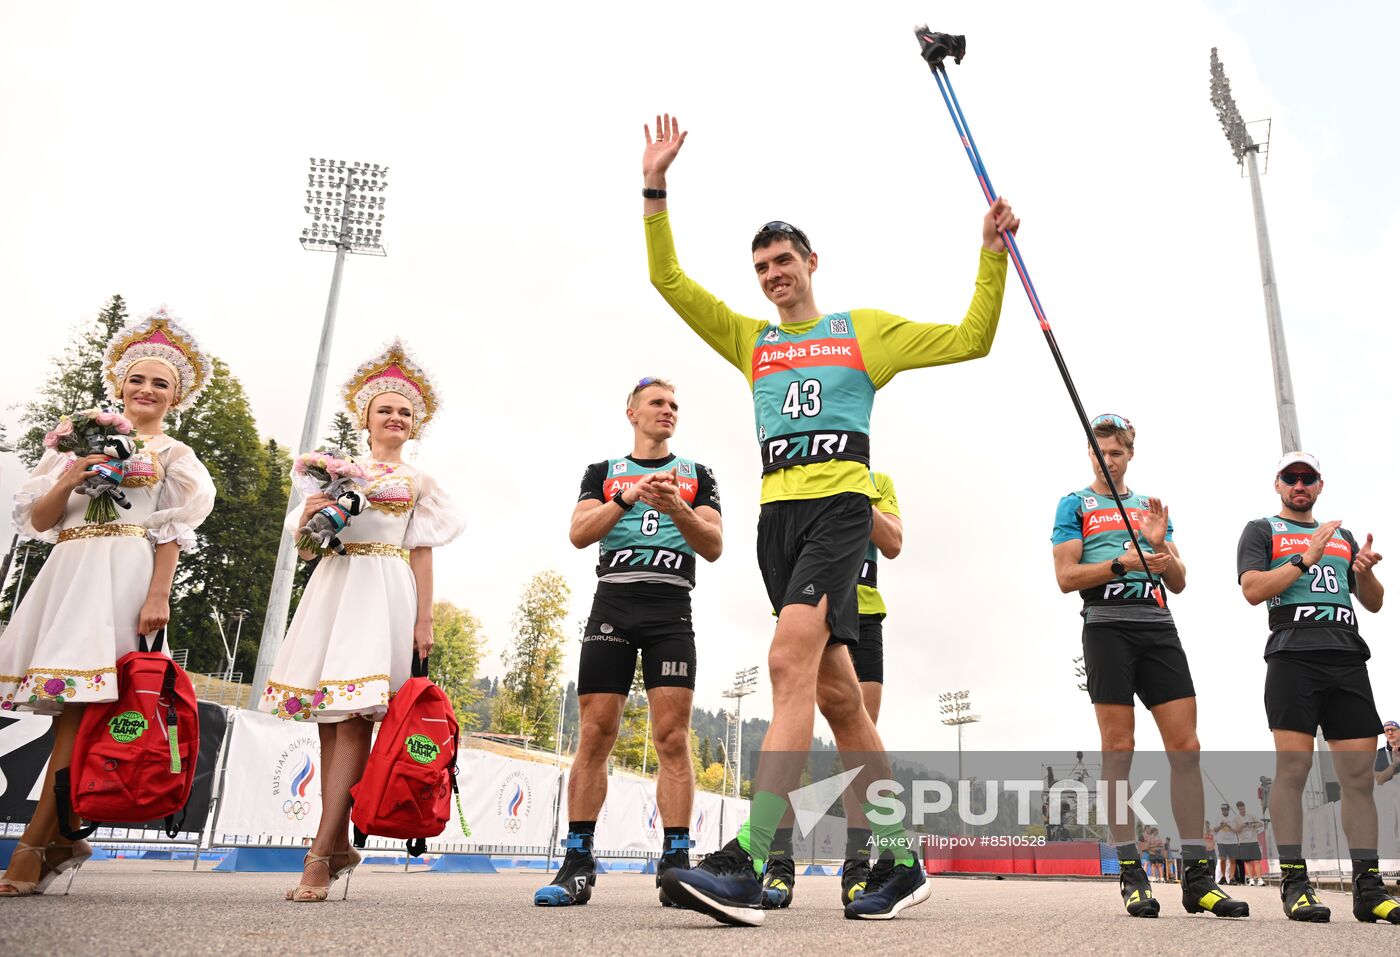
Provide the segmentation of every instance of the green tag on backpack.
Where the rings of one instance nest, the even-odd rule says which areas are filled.
[[[170,773],[175,774],[181,773],[181,760],[179,752],[178,737],[178,725],[168,725],[169,735],[169,742],[171,759],[170,766]]]

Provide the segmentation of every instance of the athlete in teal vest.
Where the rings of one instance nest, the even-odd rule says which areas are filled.
[[[1311,886],[1304,858],[1302,791],[1311,766],[1315,735],[1320,726],[1331,753],[1342,789],[1341,816],[1353,863],[1353,914],[1359,921],[1400,923],[1400,903],[1386,893],[1378,868],[1379,857],[1395,857],[1394,849],[1380,855],[1372,762],[1381,725],[1365,664],[1371,653],[1360,635],[1352,595],[1368,612],[1379,612],[1385,592],[1373,569],[1380,559],[1369,534],[1363,547],[1337,520],[1318,524],[1312,510],[1323,488],[1320,465],[1309,453],[1293,452],[1282,456],[1274,483],[1282,504],[1277,514],[1250,522],[1240,537],[1237,560],[1238,580],[1247,602],[1268,607],[1270,632],[1264,654],[1267,665],[1265,706],[1277,753],[1277,767],[1269,804],[1282,872],[1281,895],[1284,912],[1292,920],[1318,922],[1330,921],[1330,913]]]
[[[578,549],[598,544],[597,589],[582,640],[578,678],[580,741],[567,786],[569,817],[565,861],[553,881],[535,893],[537,906],[583,905],[590,899],[597,872],[591,850],[597,819],[607,793],[607,759],[613,748],[640,652],[659,770],[656,801],[664,831],[658,877],[674,868],[689,868],[689,828],[695,783],[689,743],[696,656],[689,590],[695,585],[697,556],[714,562],[723,549],[719,496],[713,474],[704,466],[668,451],[680,413],[672,384],[650,376],[639,381],[629,394],[626,413],[635,437],[631,455],[591,464],[585,472],[570,526],[570,540]]]
[[[732,842],[693,871],[673,871],[668,881],[689,905],[724,923],[753,926],[764,923],[759,876],[801,772],[800,757],[811,744],[815,707],[820,707],[849,766],[858,769],[852,786],[862,798],[889,772],[879,734],[862,705],[859,684],[847,648],[859,640],[856,580],[872,532],[869,419],[875,392],[901,371],[981,358],[992,348],[1005,287],[1007,259],[1002,236],[1020,224],[1003,198],[983,217],[976,283],[968,310],[957,324],[915,322],[874,308],[825,313],[817,307],[812,282],[819,260],[803,231],[779,220],[762,225],[751,242],[752,266],[764,295],[777,310],[776,323],[740,315],[689,277],[679,265],[667,208],[666,176],[685,139],[678,122],[658,116],[656,140],[649,133],[643,157],[644,213],[650,279],[661,296],[705,343],[743,373],[752,394],[762,477],[758,541],[759,568],[778,621],[768,655],[774,711],[754,776],[751,814]],[[870,828],[889,855],[874,866],[862,898],[843,903],[846,918],[886,920],[931,895],[905,825],[874,815]],[[880,255],[896,251],[884,242]]]
[[[1134,452],[1135,428],[1120,415],[1096,416],[1091,425],[1109,473],[1103,474],[1091,448],[1088,455],[1094,472],[1093,484],[1060,499],[1052,539],[1056,578],[1062,592],[1078,592],[1083,602],[1083,659],[1088,691],[1100,729],[1104,780],[1125,787],[1132,761],[1134,742],[1134,697],[1140,699],[1156,721],[1166,751],[1172,753],[1172,805],[1181,839],[1185,871],[1182,882],[1183,907],[1190,913],[1206,911],[1222,917],[1248,917],[1248,903],[1227,896],[1217,885],[1204,841],[1204,794],[1199,764],[1195,691],[1187,659],[1172,617],[1152,578],[1175,594],[1186,588],[1186,569],[1172,538],[1173,529],[1162,501],[1132,492],[1124,482]],[[1126,911],[1133,917],[1155,918],[1161,910],[1138,854],[1135,821],[1130,817],[1109,821],[1110,836],[1117,846],[1120,868],[1120,891]],[[1127,512],[1131,533],[1113,499],[1115,489]],[[1136,535],[1147,567],[1132,544]]]

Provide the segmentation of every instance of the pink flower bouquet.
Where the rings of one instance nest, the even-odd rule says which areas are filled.
[[[133,424],[121,414],[106,408],[92,408],[61,417],[59,423],[43,437],[45,447],[79,456],[99,453],[107,456],[107,461],[90,466],[85,480],[75,491],[91,498],[85,513],[85,520],[90,523],[111,523],[117,518],[117,506],[127,510],[131,506],[120,487],[124,477],[124,462],[143,447],[143,442],[135,436]]]

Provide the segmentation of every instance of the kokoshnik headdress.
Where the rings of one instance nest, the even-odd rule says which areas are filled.
[[[212,377],[212,364],[194,339],[168,311],[164,305],[146,314],[136,325],[118,332],[107,346],[103,367],[103,376],[108,397],[119,402],[123,384],[132,366],[142,361],[155,360],[167,366],[173,374],[175,390],[174,410],[185,410],[191,406]]]
[[[437,391],[428,373],[413,359],[400,339],[395,339],[385,350],[372,359],[360,365],[343,387],[342,394],[346,407],[362,428],[366,427],[369,407],[375,396],[388,392],[400,395],[409,401],[415,412],[410,438],[420,438],[436,411],[438,400]]]

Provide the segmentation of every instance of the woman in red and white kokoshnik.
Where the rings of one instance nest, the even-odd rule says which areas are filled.
[[[384,716],[391,697],[410,676],[413,652],[426,657],[432,645],[432,549],[450,543],[462,530],[462,519],[434,478],[403,460],[404,445],[420,437],[436,410],[438,396],[429,378],[397,339],[383,354],[360,366],[341,391],[347,407],[368,434],[371,455],[358,461],[369,474],[365,491],[370,505],[338,533],[346,554],[326,553],[310,578],[274,664],[259,709],[287,720],[318,722],[323,776],[321,820],[305,862],[300,884],[285,895],[289,901],[325,901],[331,883],[343,875],[347,877],[360,860],[348,842],[349,790],[364,774],[374,723]],[[317,493],[288,515],[287,529],[293,533],[331,500]]]
[[[138,635],[153,634],[170,620],[169,598],[180,552],[195,547],[195,530],[212,511],[216,492],[208,472],[191,449],[162,432],[167,412],[189,408],[211,377],[211,362],[163,306],[116,335],[107,347],[102,375],[110,398],[118,402],[145,446],[126,461],[121,489],[132,506],[111,523],[88,523],[84,516],[90,499],[75,492],[90,466],[107,460],[102,454],[79,457],[50,448],[14,497],[14,522],[18,535],[56,545],[24,596],[0,641],[0,714],[19,708],[56,715],[55,743],[38,804],[0,883],[0,897],[42,893],[59,873],[78,867],[92,855],[86,841],[70,842],[60,836],[53,787],[55,771],[68,766],[84,704],[116,700],[116,661],[137,648]]]

